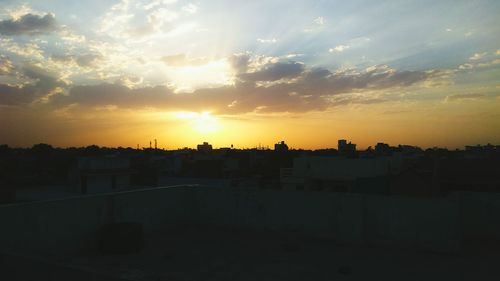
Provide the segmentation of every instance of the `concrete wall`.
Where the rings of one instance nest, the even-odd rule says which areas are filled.
[[[198,190],[196,194],[197,215],[199,222],[213,225],[232,226],[251,228],[263,228],[272,230],[297,232],[311,235],[332,237],[341,243],[393,246],[444,252],[455,252],[460,250],[461,242],[461,235],[459,222],[458,201],[449,199],[422,199],[354,194],[302,192],[254,191]]]
[[[464,192],[458,192],[454,194],[460,202],[461,225],[463,225],[463,233],[464,239],[471,240],[481,240],[485,241],[490,240],[495,240],[500,242],[500,193],[486,193]]]
[[[42,254],[61,254],[74,252],[89,245],[95,240],[95,236],[98,226],[105,223],[107,216],[106,197],[83,197],[82,198],[11,205],[0,206],[0,221],[2,225],[0,236],[0,247],[3,252]]]
[[[112,181],[113,175],[107,174],[91,174],[87,176],[87,194],[101,193],[112,192],[113,188]],[[119,175],[114,175],[115,179],[115,189],[130,188],[130,176],[126,174],[117,174]]]
[[[89,250],[93,250],[96,246],[96,234],[100,226],[113,221],[125,221],[142,222],[146,235],[160,228],[183,223],[190,220],[188,213],[192,208],[191,189],[175,188],[169,189],[156,189],[83,196],[66,199],[0,206],[0,220],[1,224],[0,239],[0,252],[42,255],[64,255]]]
[[[355,194],[245,190],[215,188],[175,187],[84,196],[70,199],[0,206],[0,250],[6,252],[29,253],[48,255],[70,254],[94,248],[97,229],[103,224],[114,221],[130,221],[143,223],[146,238],[156,230],[186,224],[196,224],[263,229],[330,237],[341,243],[392,246],[443,252],[455,252],[459,250],[462,242],[463,234],[480,236],[486,234],[500,238],[499,216],[491,216],[500,212],[500,196],[488,194],[465,194],[449,198],[423,199]]]
[[[375,177],[389,174],[390,170],[390,162],[388,158],[356,159],[349,159],[337,157],[304,156],[294,159],[293,170],[294,177],[302,177],[320,179],[329,179],[333,180],[344,179],[353,179],[361,177]]]

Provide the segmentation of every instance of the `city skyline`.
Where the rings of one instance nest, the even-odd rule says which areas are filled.
[[[295,147],[283,140],[269,144],[260,142],[249,146],[238,146],[233,144],[225,145],[215,145],[209,142],[203,141],[191,146],[182,146],[176,147],[172,146],[167,143],[162,143],[157,139],[136,144],[136,146],[102,146],[95,144],[89,144],[81,146],[59,146],[48,143],[36,143],[31,146],[10,146],[6,144],[0,144],[0,147],[7,149],[34,149],[38,147],[43,147],[49,149],[91,149],[95,148],[100,149],[123,150],[149,150],[162,151],[205,150],[199,147],[209,146],[211,150],[217,150],[226,151],[231,150],[238,151],[263,150],[272,151],[282,151],[276,147],[286,145],[286,150],[295,151],[342,151],[340,142],[343,141],[354,147],[351,151],[355,152],[365,152],[369,153],[379,149],[420,151],[431,150],[435,151],[440,150],[457,151],[498,149],[500,145],[491,143],[481,144],[470,144],[455,148],[435,146],[423,147],[412,144],[397,144],[381,142],[373,143],[366,146],[361,146],[351,140],[341,139],[324,147],[312,148]],[[379,146],[382,148],[377,148]]]
[[[500,143],[500,3],[496,1],[409,1],[402,2],[340,1],[258,1],[243,4],[230,1],[123,0],[119,1],[1,1],[0,29],[0,143],[16,147],[28,147],[39,142],[62,147],[95,145],[115,147],[146,147],[149,140],[158,139],[160,148],[194,147],[205,140],[217,147],[253,147],[259,143],[270,146],[283,139],[293,148],[314,149],[335,147],[338,139],[347,138],[363,149],[379,142],[430,147],[462,148],[467,145]]]

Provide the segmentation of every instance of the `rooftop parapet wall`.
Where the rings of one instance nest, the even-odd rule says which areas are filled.
[[[424,199],[336,193],[268,191],[194,187],[172,187],[84,196],[70,199],[0,206],[0,219],[2,226],[0,237],[0,248],[6,252],[64,255],[94,249],[97,229],[106,223],[124,221],[143,223],[146,243],[149,235],[160,229],[186,224],[218,226],[279,231],[317,236],[330,237],[341,243],[390,246],[441,252],[456,252],[460,250],[464,233],[472,233],[468,228],[474,227],[476,237],[486,231],[488,235],[500,236],[499,230],[480,225],[491,223],[491,219],[476,220],[475,216],[482,215],[482,211],[473,211],[479,199],[475,198],[473,203],[466,203],[469,197],[457,196],[449,198]]]
[[[209,190],[203,189],[195,192],[198,222],[213,225],[253,228],[295,232],[310,235],[331,237],[341,243],[392,246],[440,252],[455,252],[461,249],[461,232],[457,199],[424,199],[336,193],[252,191]]]
[[[84,251],[94,250],[97,245],[96,241],[98,229],[105,224],[113,222],[126,221],[131,221],[143,223],[146,234],[161,228],[182,223],[188,223],[192,216],[188,214],[192,209],[192,188],[175,187],[177,188],[158,188],[136,191],[129,191],[82,196],[66,199],[7,205],[0,205],[0,220],[2,224],[0,235],[0,250],[7,253],[69,255]]]

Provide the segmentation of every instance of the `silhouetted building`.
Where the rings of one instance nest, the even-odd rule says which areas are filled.
[[[203,144],[201,144],[197,145],[197,150],[200,152],[211,152],[212,150],[212,145],[211,145],[207,142],[203,142]]]
[[[477,158],[452,159],[437,159],[437,178],[441,195],[445,195],[450,192],[457,191],[493,192],[500,192],[500,159],[491,158],[489,159]]]
[[[338,150],[340,154],[345,155],[354,155],[356,152],[356,144],[350,143],[352,142],[348,142],[344,139],[340,139],[342,140],[338,140]]]
[[[277,151],[288,151],[289,147],[288,146],[284,141],[281,141],[279,142],[274,145],[274,150]]]
[[[375,152],[379,155],[387,155],[391,153],[391,147],[387,144],[378,142],[375,147]]]
[[[128,158],[113,156],[106,156],[104,157],[85,157],[78,159],[77,168],[75,175],[77,184],[77,191],[83,194],[105,192],[109,192],[114,190],[127,188],[130,187],[130,177],[131,173],[130,166],[130,161]]]
[[[284,189],[293,190],[320,190],[350,192],[375,193],[388,193],[389,184],[388,177],[392,174],[399,172],[400,160],[396,157],[386,157],[367,159],[350,159],[334,157],[303,156],[294,159],[293,168],[289,169],[281,169],[280,173],[281,179],[281,183]]]
[[[482,145],[470,146],[465,146],[465,157],[469,159],[482,159],[487,158],[496,153],[500,152],[500,146],[496,146],[489,144],[483,146]]]

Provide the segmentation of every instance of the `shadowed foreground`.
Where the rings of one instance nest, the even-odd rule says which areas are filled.
[[[147,238],[144,250],[138,254],[118,255],[104,255],[94,252],[56,261],[58,266],[22,259],[10,260],[10,264],[17,263],[17,267],[4,271],[11,275],[6,280],[173,280],[369,280],[374,278],[382,280],[500,280],[500,270],[495,264],[500,258],[500,253],[494,250],[484,251],[465,251],[460,254],[452,254],[448,255],[395,249],[387,249],[340,245],[335,244],[331,239],[312,238],[289,234],[262,232],[236,231],[226,228],[182,227],[177,229],[153,234]],[[18,278],[13,278],[17,274]]]

